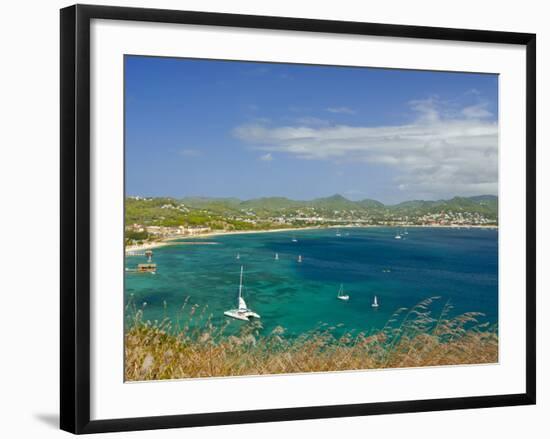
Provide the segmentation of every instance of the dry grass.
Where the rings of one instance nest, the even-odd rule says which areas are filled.
[[[312,372],[447,365],[493,363],[498,361],[498,335],[496,327],[478,323],[479,313],[468,313],[454,317],[447,317],[452,307],[447,304],[436,318],[430,312],[436,297],[427,299],[410,309],[399,309],[381,331],[372,334],[350,333],[335,335],[337,328],[324,326],[295,338],[285,338],[283,328],[277,327],[268,335],[260,335],[260,323],[243,325],[238,335],[224,335],[226,327],[217,328],[212,325],[210,318],[205,319],[204,323],[192,329],[192,319],[203,318],[205,313],[197,313],[197,307],[192,307],[185,325],[174,327],[168,319],[158,322],[143,321],[143,310],[133,310],[125,336],[125,376],[128,381],[188,378]]]

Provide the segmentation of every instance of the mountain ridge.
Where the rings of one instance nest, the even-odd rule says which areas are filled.
[[[268,203],[296,205],[318,205],[337,204],[354,205],[366,207],[384,207],[389,208],[421,206],[433,206],[460,200],[469,200],[476,203],[493,202],[498,202],[498,196],[487,194],[472,196],[455,196],[449,199],[429,200],[418,199],[405,201],[397,203],[387,204],[377,200],[368,198],[359,200],[351,200],[340,194],[335,194],[327,197],[319,197],[308,200],[299,200],[281,196],[261,197],[246,199],[240,199],[236,197],[198,197],[193,196],[179,197],[151,197],[154,198],[164,198],[191,204],[214,202],[222,202],[236,205],[249,206],[261,203]]]

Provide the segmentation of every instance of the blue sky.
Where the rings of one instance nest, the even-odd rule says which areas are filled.
[[[189,196],[235,197],[243,199],[267,196],[284,196],[294,199],[310,199],[339,193],[353,200],[373,198],[389,204],[414,199],[436,199],[462,195],[496,194],[498,185],[498,79],[496,75],[321,66],[125,56],[126,190],[128,195],[184,197]]]

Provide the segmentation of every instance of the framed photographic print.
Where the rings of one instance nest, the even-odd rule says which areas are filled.
[[[61,428],[74,433],[84,433],[535,404],[535,38],[533,34],[210,13],[77,5],[61,10]]]

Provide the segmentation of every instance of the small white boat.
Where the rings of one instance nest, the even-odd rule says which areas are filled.
[[[279,260],[279,256],[278,253],[275,253],[275,258],[273,259],[278,260]]]
[[[336,237],[338,237],[342,236],[339,229],[337,229],[336,233]]]
[[[238,261],[240,258],[240,253],[237,253],[236,258]]]
[[[397,239],[401,239],[402,238],[400,234],[396,234],[394,238]]]
[[[343,283],[342,285],[341,283],[340,288],[338,291],[337,298],[344,301],[348,301],[349,299],[349,295],[345,294],[344,293]]]
[[[302,261],[302,257],[303,256],[299,255],[297,261],[299,263],[303,262]]]
[[[405,229],[404,234],[404,235],[408,235],[408,233],[407,229]]]
[[[371,306],[374,308],[378,308],[379,306],[377,298],[377,296],[374,296],[374,298],[373,302]]]
[[[246,303],[242,297],[243,279],[243,266],[241,266],[240,277],[239,291],[238,298],[238,308],[229,310],[224,312],[224,315],[230,317],[240,320],[247,321],[251,318],[260,318],[260,315],[254,312],[247,307]]]
[[[297,240],[295,236],[292,237],[292,242],[297,242]]]

